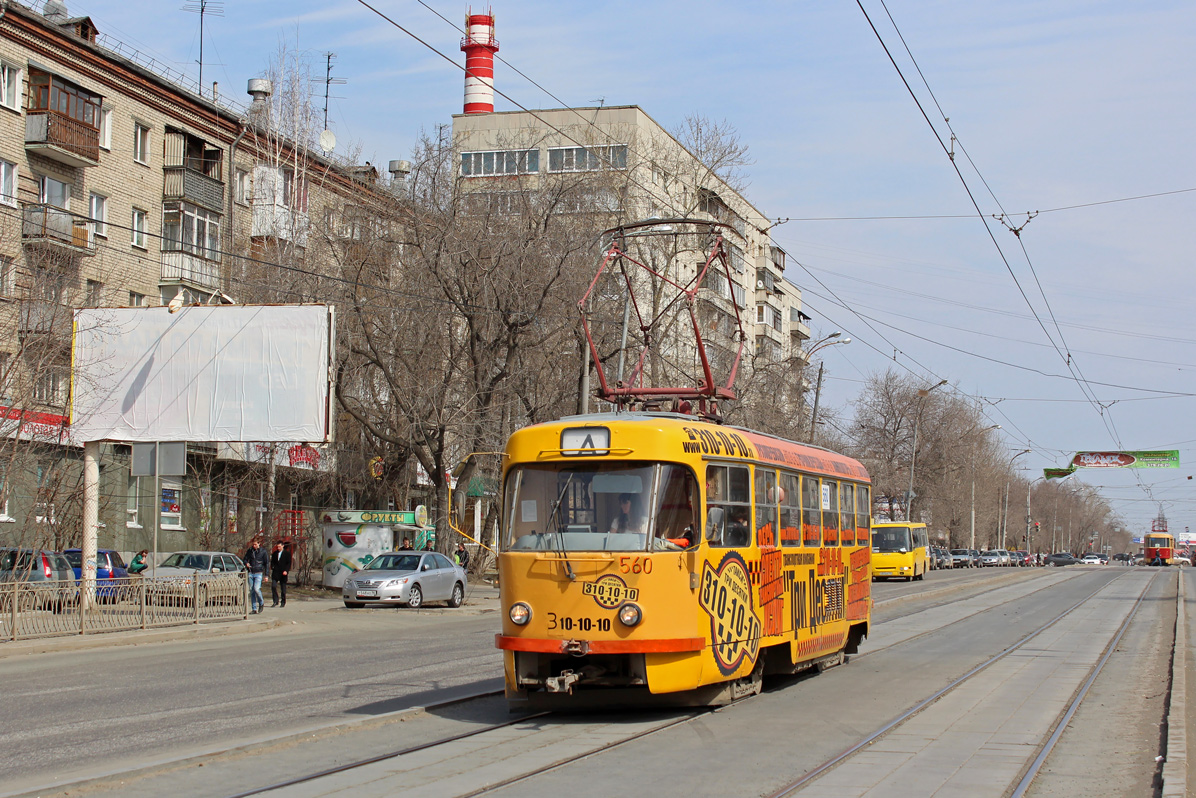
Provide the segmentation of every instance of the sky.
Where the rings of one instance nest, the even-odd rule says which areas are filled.
[[[694,113],[733,124],[752,157],[745,196],[777,225],[773,239],[790,254],[786,277],[800,287],[815,339],[839,330],[854,341],[821,350],[827,368],[821,402],[848,415],[866,378],[890,368],[975,402],[1005,442],[1026,479],[1066,464],[1076,451],[1176,449],[1181,469],[1082,469],[1073,479],[1097,488],[1136,535],[1162,511],[1174,532],[1196,524],[1196,430],[1196,327],[1190,305],[1196,294],[1196,152],[1192,146],[1196,111],[1196,6],[1189,1],[1013,0],[1000,4],[899,0],[842,2],[556,2],[510,0],[496,4],[496,88],[525,108],[636,104],[668,129]],[[320,79],[312,94],[323,107],[325,53],[336,53],[328,121],[341,149],[377,164],[409,156],[418,137],[449,123],[462,106],[460,31],[468,5],[428,0],[351,0],[209,0],[219,14],[204,19],[204,82],[244,102],[246,80],[262,74],[281,46],[301,54]],[[199,54],[198,0],[66,0],[71,15],[90,15],[100,31],[195,79]],[[497,111],[518,107],[496,96]]]

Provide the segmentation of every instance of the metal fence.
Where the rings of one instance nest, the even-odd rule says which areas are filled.
[[[92,601],[82,601],[81,586],[74,580],[35,582],[14,581],[0,582],[0,641],[67,635],[74,635],[190,624],[248,617],[246,574],[225,574],[148,578],[132,576],[126,579],[98,581]]]

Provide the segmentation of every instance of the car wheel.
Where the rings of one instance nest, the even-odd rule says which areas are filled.
[[[365,604],[358,602],[352,602],[345,599],[344,604],[345,608],[353,609],[357,609],[362,608]]]
[[[453,608],[458,608],[463,604],[464,596],[464,590],[462,585],[459,582],[454,585],[452,595],[449,601],[449,606]]]
[[[417,584],[411,586],[409,593],[409,598],[407,603],[410,608],[418,608],[422,606],[423,597],[421,587]]]

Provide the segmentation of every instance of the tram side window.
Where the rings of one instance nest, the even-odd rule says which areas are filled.
[[[755,521],[757,545],[773,547],[777,545],[777,509],[778,499],[776,471],[757,466],[755,474]]]
[[[781,485],[780,502],[780,545],[785,546],[800,546],[802,540],[799,477],[793,474],[782,473],[780,481]]]
[[[854,486],[848,483],[840,483],[841,544],[845,546],[854,545],[857,525],[855,514]]]
[[[865,486],[856,486],[856,511],[857,533],[857,543],[862,546],[870,545],[869,533],[871,524],[870,513],[870,489]]]
[[[802,490],[802,525],[804,546],[820,546],[822,533],[820,486],[818,477],[801,476]]]
[[[707,540],[712,547],[747,546],[750,540],[750,480],[748,468],[739,466],[708,466],[707,471],[707,518],[705,532]]]
[[[835,546],[839,544],[838,482],[830,480],[824,480],[822,484],[822,500],[823,546]]]

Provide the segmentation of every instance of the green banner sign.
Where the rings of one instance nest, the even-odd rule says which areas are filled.
[[[1070,465],[1074,468],[1180,468],[1179,450],[1167,450],[1165,451],[1110,451],[1100,452],[1096,451],[1078,452],[1073,458]]]

